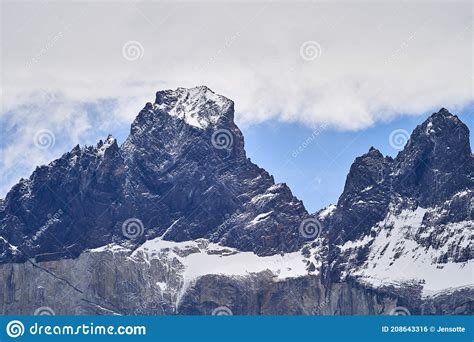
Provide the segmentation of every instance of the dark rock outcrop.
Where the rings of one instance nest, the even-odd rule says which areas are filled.
[[[121,225],[128,219],[135,218],[143,226],[144,234],[135,243],[163,235],[165,239],[180,241],[206,238],[245,251],[253,251],[261,256],[297,250],[305,243],[297,231],[301,221],[308,215],[301,201],[297,200],[285,184],[275,185],[273,177],[246,158],[243,135],[233,121],[234,103],[204,87],[157,92],[155,104],[148,103],[133,122],[129,136],[122,146],[118,146],[115,139],[110,136],[95,147],[77,147],[46,166],[38,167],[28,180],[23,179],[6,195],[4,208],[0,213],[0,236],[17,249],[12,250],[6,243],[0,252],[0,263],[24,261],[28,259],[51,260],[76,257],[85,249],[125,240]],[[227,223],[232,216],[232,224]]]
[[[472,264],[472,236],[474,209],[474,163],[469,142],[469,130],[457,117],[442,109],[416,128],[405,147],[396,158],[385,157],[374,148],[354,161],[338,204],[311,216],[285,184],[275,184],[273,177],[246,158],[242,133],[234,122],[234,103],[204,87],[159,91],[153,103],[147,103],[133,122],[128,138],[120,147],[112,136],[94,146],[76,147],[48,165],[38,167],[29,178],[20,180],[0,203],[0,313],[5,314],[30,314],[36,307],[51,306],[59,314],[200,314],[209,314],[222,306],[239,315],[385,315],[398,306],[404,306],[413,314],[472,314],[474,289],[463,276]],[[307,220],[322,234],[310,237],[299,230]],[[127,234],[126,222],[133,221],[136,234]],[[207,272],[200,267],[201,257],[210,263]]]

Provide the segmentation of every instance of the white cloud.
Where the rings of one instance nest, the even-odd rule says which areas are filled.
[[[472,4],[456,2],[437,3],[423,2],[412,3],[395,1],[362,3],[306,2],[232,2],[227,4],[216,2],[53,2],[8,2],[3,5],[2,80],[2,124],[17,127],[17,134],[3,140],[2,182],[10,186],[15,164],[27,170],[53,156],[38,153],[31,144],[31,133],[43,126],[64,137],[51,153],[57,155],[59,150],[90,138],[95,139],[107,129],[129,124],[146,101],[153,101],[155,90],[182,86],[189,87],[203,84],[235,101],[238,123],[249,124],[270,119],[298,121],[311,125],[324,122],[338,129],[361,129],[400,115],[415,115],[444,106],[455,111],[472,101]],[[312,61],[303,59],[299,49],[306,41],[317,41],[321,48],[321,55]],[[137,41],[144,47],[139,59],[131,61],[123,56],[123,45],[130,41]],[[53,105],[37,100],[35,93],[60,96],[60,104]],[[83,104],[95,104],[101,112],[97,114]],[[111,106],[100,99],[116,99]]]

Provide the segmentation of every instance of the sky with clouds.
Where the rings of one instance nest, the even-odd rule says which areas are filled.
[[[465,113],[473,101],[472,43],[473,15],[471,2],[388,1],[318,2],[268,1],[264,2],[138,1],[2,1],[2,53],[1,88],[2,94],[0,160],[0,197],[21,177],[27,177],[36,165],[49,162],[77,144],[92,144],[109,133],[119,136],[125,135],[132,120],[147,101],[153,101],[156,90],[180,87],[190,87],[203,84],[236,101],[236,122],[251,135],[260,130],[260,139],[249,138],[248,144],[261,145],[274,122],[291,134],[300,134],[293,127],[303,127],[309,131],[320,124],[326,124],[334,139],[345,134],[357,134],[404,119],[420,121],[430,112],[446,106],[453,112]],[[40,149],[33,141],[39,131],[51,132],[54,143]]]

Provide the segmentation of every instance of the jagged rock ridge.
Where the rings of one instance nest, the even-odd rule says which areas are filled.
[[[424,292],[428,293],[458,286],[472,285],[473,233],[474,173],[474,160],[470,148],[468,127],[445,109],[441,109],[416,128],[405,147],[395,159],[385,157],[377,150],[373,148],[365,155],[356,159],[350,170],[342,196],[331,214],[321,218],[325,225],[331,227],[326,242],[329,246],[327,254],[328,264],[327,272],[336,282],[351,276],[372,285],[380,286],[411,282],[419,284]]]
[[[65,314],[210,314],[214,308],[225,305],[238,314],[387,314],[398,305],[406,306],[415,314],[471,314],[474,310],[472,275],[473,160],[469,143],[469,130],[457,117],[442,109],[416,128],[404,150],[395,158],[385,157],[374,148],[353,163],[339,202],[311,217],[285,184],[276,184],[267,172],[250,162],[245,153],[243,136],[233,120],[234,103],[204,87],[159,91],[153,103],[147,103],[133,122],[129,137],[120,147],[111,135],[96,146],[77,147],[46,166],[38,167],[28,180],[22,179],[7,195],[0,208],[0,264],[0,277],[4,279],[0,312],[28,314],[35,307],[48,305]],[[308,219],[323,228],[320,236],[313,239],[300,232],[301,223]],[[124,222],[139,219],[140,234],[133,238],[124,234]]]
[[[180,241],[204,238],[246,251],[253,251],[260,255],[267,255],[298,250],[304,242],[298,232],[299,223],[308,215],[301,201],[297,200],[285,184],[275,184],[272,176],[246,158],[242,134],[233,121],[234,103],[204,87],[157,92],[155,103],[148,103],[133,122],[130,134],[121,147],[111,135],[96,146],[76,147],[48,165],[37,168],[29,179],[23,179],[6,195],[4,208],[0,213],[0,234],[4,239],[0,262],[23,261],[28,257],[51,260],[78,256],[84,250],[123,240],[122,223],[131,218],[138,218],[144,226],[144,235],[136,244],[161,235],[167,240]],[[233,217],[231,226],[227,223],[228,217]]]

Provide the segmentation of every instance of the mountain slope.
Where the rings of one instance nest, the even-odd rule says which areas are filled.
[[[94,146],[76,147],[48,165],[37,168],[28,180],[22,179],[7,195],[0,208],[0,313],[5,314],[30,314],[36,307],[49,306],[60,314],[209,314],[223,305],[235,314],[372,315],[388,314],[400,305],[415,314],[472,314],[474,310],[473,251],[472,245],[473,217],[474,164],[469,142],[469,130],[457,117],[442,109],[416,128],[404,150],[395,158],[385,157],[375,148],[355,160],[348,175],[343,193],[337,204],[310,216],[285,184],[275,184],[272,176],[246,158],[243,135],[234,122],[234,103],[204,87],[197,88],[159,91],[153,103],[147,103],[132,123],[130,135],[120,147],[112,136]]]
[[[0,255],[0,262],[23,261],[28,258],[43,260],[76,257],[84,250],[127,239],[123,231],[125,221],[135,223],[142,232],[131,241],[138,244],[148,239],[163,235],[166,240],[181,241],[204,238],[246,251],[255,251],[259,256],[299,250],[304,241],[297,231],[301,221],[308,215],[301,201],[297,200],[285,184],[275,184],[272,176],[246,158],[243,136],[233,121],[233,102],[203,87],[158,92],[154,103],[147,103],[132,125],[130,135],[122,146],[118,147],[115,139],[111,136],[94,147],[76,148],[46,166],[38,167],[28,180],[22,179],[7,195],[0,216],[0,234],[3,238],[3,250]]]
[[[473,247],[474,159],[471,153],[469,141],[469,130],[460,120],[444,108],[414,130],[405,148],[395,159],[383,157],[377,150],[372,149],[365,155],[355,160],[347,179],[345,189],[335,209],[329,217],[322,218],[325,225],[331,227],[328,237],[328,243],[331,247],[328,257],[329,272],[335,281],[351,277],[377,287],[405,284],[418,284],[426,295],[452,288],[472,285],[473,265]]]

